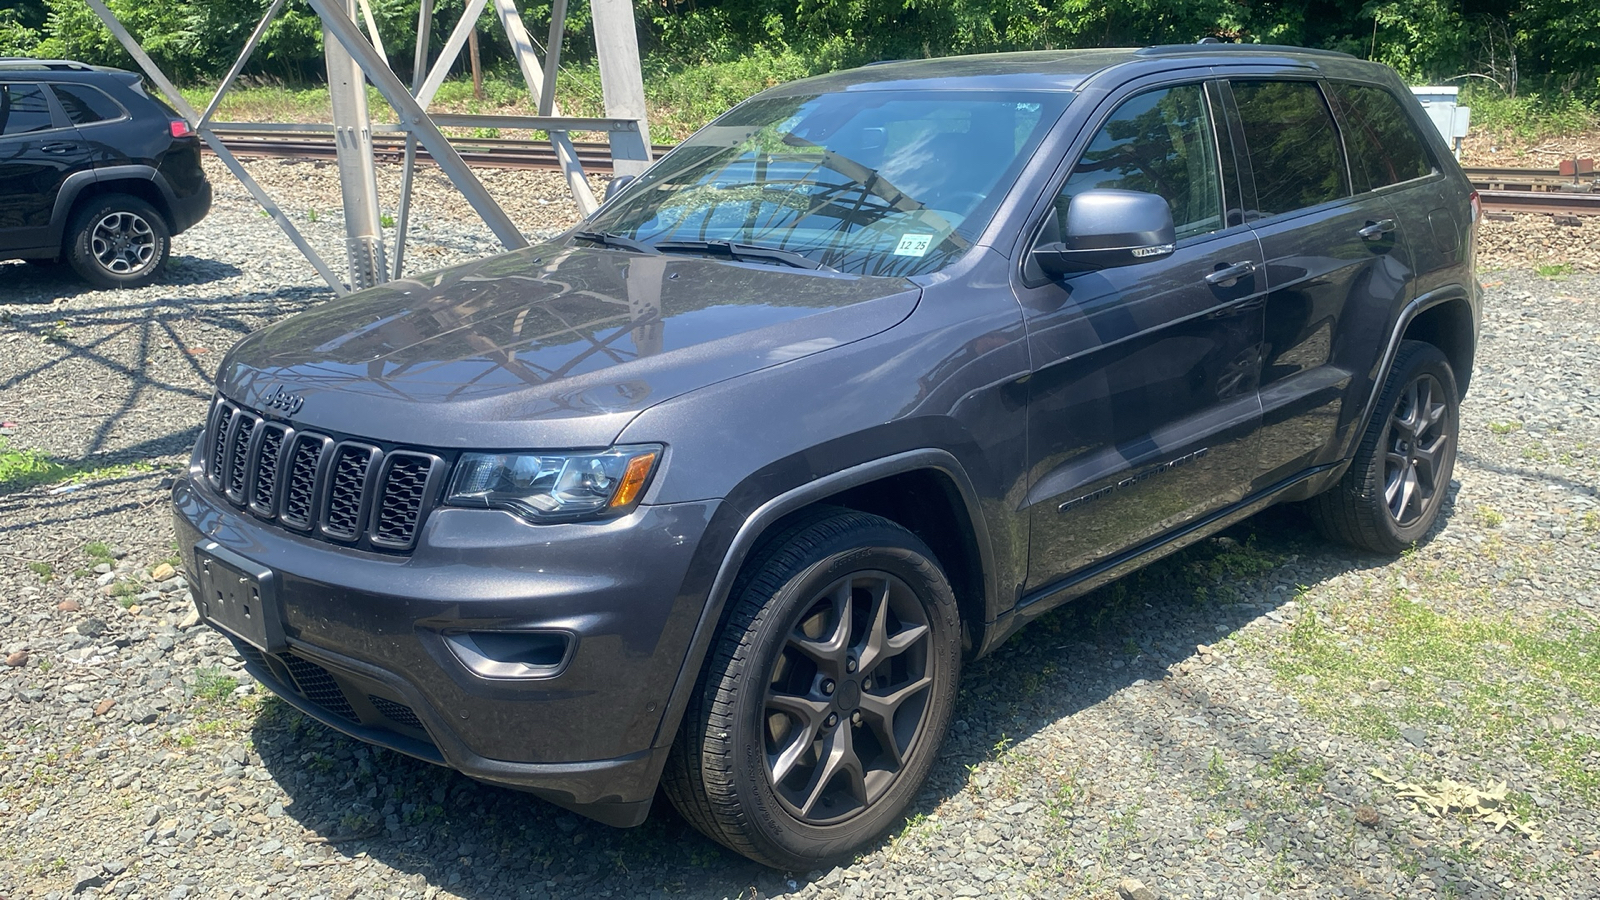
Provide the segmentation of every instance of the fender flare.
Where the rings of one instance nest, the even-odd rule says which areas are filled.
[[[167,208],[164,214],[170,219],[176,196],[167,180],[156,168],[138,163],[101,167],[72,173],[64,181],[53,206],[49,234],[52,245],[59,246],[64,240],[68,217],[81,193],[92,184],[120,180],[151,181],[161,194]]]
[[[1451,284],[1418,296],[1403,308],[1395,323],[1372,385],[1358,427],[1351,431],[1351,446],[1339,457],[1345,462],[1351,461],[1376,411],[1376,404],[1390,374],[1406,329],[1421,313],[1445,303],[1460,300],[1468,303],[1473,312],[1475,342],[1480,314],[1474,302],[1474,291],[1457,284]]]
[[[981,562],[986,607],[997,596],[990,538],[972,482],[955,456],[944,449],[924,448],[896,454],[843,469],[791,488],[767,500],[743,519],[722,559],[690,641],[689,647],[671,690],[652,746],[658,748],[671,744],[719,627],[734,583],[751,550],[771,526],[785,516],[835,494],[885,477],[929,468],[949,477],[956,487],[972,526]],[[982,646],[981,635],[974,635],[974,646]],[[974,623],[977,629],[987,628],[990,622]]]

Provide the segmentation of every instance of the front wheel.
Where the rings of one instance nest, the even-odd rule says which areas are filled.
[[[750,561],[733,592],[729,617],[707,663],[671,755],[663,783],[668,797],[691,824],[712,838],[760,863],[793,871],[812,869],[856,852],[897,822],[929,772],[953,709],[960,664],[959,616],[952,589],[929,549],[910,532],[879,516],[827,509],[784,530]]]
[[[1309,509],[1320,530],[1327,536],[1356,547],[1388,555],[1397,554],[1425,536],[1433,526],[1447,496],[1459,434],[1459,397],[1453,372],[1444,354],[1433,345],[1416,341],[1403,341],[1361,444],[1349,470],[1334,487],[1310,501]]]
[[[75,216],[68,237],[66,258],[76,273],[92,285],[103,288],[138,288],[154,282],[162,273],[170,251],[170,232],[162,215],[146,202],[130,195],[114,194],[91,199]]]

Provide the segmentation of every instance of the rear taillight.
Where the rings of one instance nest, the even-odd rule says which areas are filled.
[[[172,137],[177,138],[181,138],[191,136],[194,132],[186,121],[182,119],[172,119],[170,122],[170,132]]]
[[[1476,224],[1480,219],[1482,215],[1482,202],[1479,193],[1473,190],[1469,195],[1470,211],[1470,220],[1472,224]]]

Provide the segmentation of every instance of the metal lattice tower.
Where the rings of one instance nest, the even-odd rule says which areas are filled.
[[[391,67],[368,0],[306,0],[322,21],[333,122],[320,128],[335,135],[345,220],[349,281],[348,288],[218,137],[212,117],[285,2],[273,0],[203,113],[196,112],[102,0],[85,0],[165,97],[248,190],[338,295],[400,277],[403,268],[417,146],[421,144],[507,250],[527,246],[526,239],[440,131],[440,126],[516,128],[547,131],[580,214],[587,216],[598,206],[568,133],[576,130],[608,133],[615,174],[639,174],[651,160],[632,0],[590,0],[606,113],[604,118],[563,117],[553,97],[568,2],[554,0],[545,60],[540,60],[513,0],[492,0],[526,86],[537,103],[537,116],[431,115],[427,109],[490,0],[470,0],[437,59],[427,62],[434,0],[421,0],[412,86],[406,88]],[[405,133],[406,140],[392,269],[388,264],[379,221],[372,132],[363,82],[370,82],[398,114],[400,122],[383,127]],[[358,11],[368,31],[364,36],[355,18]],[[280,125],[285,130],[307,130],[307,125]]]

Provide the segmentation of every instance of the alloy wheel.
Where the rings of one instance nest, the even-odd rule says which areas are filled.
[[[1432,507],[1444,486],[1439,473],[1448,471],[1445,465],[1450,448],[1448,428],[1448,407],[1442,386],[1432,374],[1422,374],[1406,386],[1391,416],[1384,468],[1384,498],[1390,514],[1399,526],[1406,527],[1416,522]]]
[[[778,799],[791,814],[810,825],[836,824],[867,809],[894,784],[925,728],[934,679],[930,626],[925,608],[913,590],[897,577],[881,571],[859,571],[835,581],[807,604],[790,630],[769,678],[762,711],[767,775]]]
[[[90,249],[94,257],[105,270],[118,275],[135,275],[151,267],[158,258],[157,237],[149,222],[138,214],[126,211],[115,211],[105,215],[96,224],[90,236]]]

